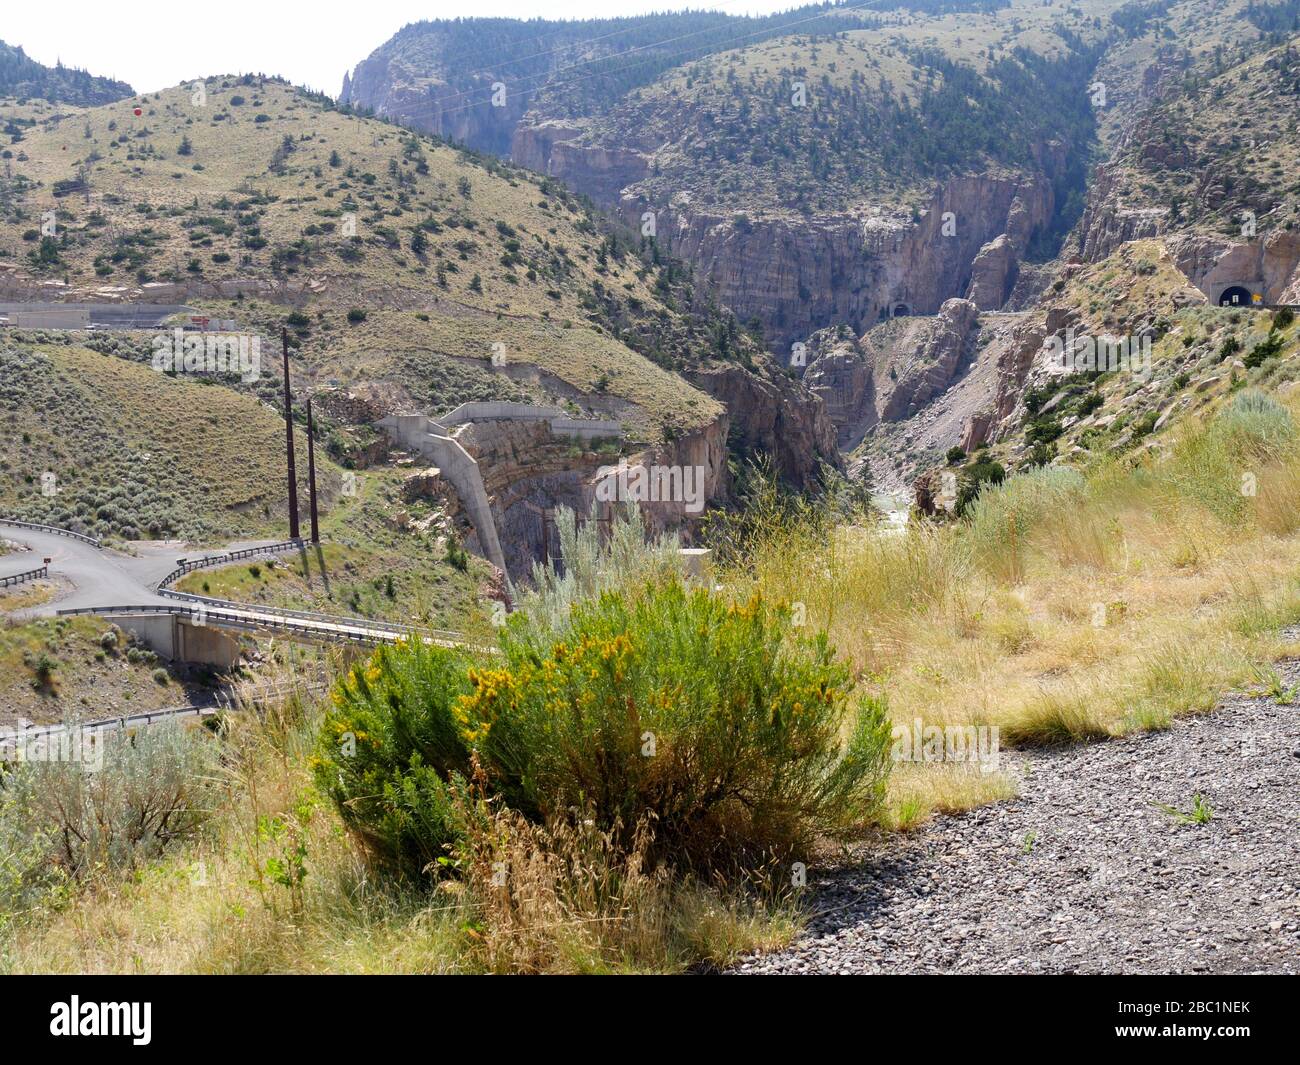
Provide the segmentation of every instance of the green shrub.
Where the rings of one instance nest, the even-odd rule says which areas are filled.
[[[1256,368],[1262,365],[1267,359],[1275,357],[1280,354],[1284,346],[1284,342],[1280,333],[1275,329],[1270,332],[1266,338],[1255,345],[1250,352],[1244,356],[1243,363],[1248,368]]]
[[[126,736],[106,733],[89,739],[83,734],[67,745],[74,758],[34,758],[17,764],[0,762],[0,886],[0,913],[38,902],[70,880],[81,882],[101,872],[129,870],[158,856],[168,844],[195,836],[215,805],[218,748],[208,733],[175,723],[163,723]]]
[[[960,481],[956,503],[956,514],[963,515],[971,503],[975,500],[986,485],[994,485],[1002,483],[1006,476],[1004,466],[990,458],[987,452],[981,452],[976,461],[966,468]]]
[[[317,756],[313,761],[319,788],[334,800],[345,823],[381,863],[404,874],[417,875],[444,856],[461,833],[452,791],[463,788],[469,773],[469,748],[451,711],[458,697],[470,693],[469,661],[460,651],[417,643],[380,648],[366,664],[356,666],[332,691],[332,706],[323,723]]]
[[[447,853],[462,828],[472,764],[483,796],[505,804],[537,824],[583,818],[627,843],[648,826],[655,838],[654,855],[700,868],[807,852],[815,837],[845,835],[871,819],[884,792],[890,732],[883,704],[868,698],[853,702],[850,671],[836,662],[824,636],[804,638],[793,627],[790,611],[757,597],[740,607],[674,580],[648,587],[635,599],[612,592],[574,606],[564,638],[520,614],[504,629],[501,656],[476,669],[459,652],[411,644],[382,650],[337,687],[316,763],[319,784],[337,803],[344,819],[373,853],[412,873]]]

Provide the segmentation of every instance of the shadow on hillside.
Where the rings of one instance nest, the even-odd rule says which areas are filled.
[[[299,551],[299,561],[303,578],[308,587],[312,587],[315,579],[319,579],[322,587],[327,596],[331,594],[330,576],[323,551],[320,545],[314,545],[309,549],[305,547]]]

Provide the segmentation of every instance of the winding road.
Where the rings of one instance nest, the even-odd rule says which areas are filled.
[[[173,571],[185,545],[174,541],[136,543],[136,556],[101,548],[56,532],[18,526],[0,519],[0,536],[33,549],[0,556],[0,578],[33,569],[49,558],[49,576],[70,583],[73,589],[51,601],[11,613],[14,618],[24,619],[70,613],[95,613],[104,616],[126,613],[165,612],[198,619],[197,623],[240,632],[274,632],[310,641],[373,644],[392,642],[415,633],[415,627],[366,618],[320,614],[202,597],[160,594],[157,585]],[[450,645],[464,643],[462,634],[441,630],[419,629],[419,633],[428,642]],[[282,541],[244,541],[229,545],[226,551],[273,547]]]

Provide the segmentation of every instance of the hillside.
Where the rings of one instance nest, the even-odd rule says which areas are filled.
[[[485,375],[496,345],[503,345],[507,363],[530,365],[585,393],[601,381],[609,395],[626,401],[627,417],[650,439],[666,424],[689,428],[708,422],[720,409],[670,371],[717,347],[705,323],[673,311],[682,279],[640,260],[635,244],[598,228],[588,210],[563,189],[375,122],[343,114],[280,83],[247,79],[212,83],[203,106],[192,104],[189,86],[85,113],[83,122],[46,124],[27,134],[3,193],[12,222],[0,239],[10,261],[11,286],[39,295],[43,282],[61,282],[58,295],[178,301],[240,299],[236,317],[274,334],[295,310],[294,328],[303,371],[320,378],[391,378],[405,387],[404,362],[416,352],[429,361],[466,359],[482,368],[476,395],[491,391]],[[31,222],[50,208],[58,212],[59,236],[46,241]]]
[[[0,346],[0,452],[0,514],[120,541],[166,539],[213,547],[235,539],[283,540],[288,530],[282,414],[232,385],[157,373],[117,339],[94,334],[10,332]],[[448,626],[475,616],[477,598],[490,579],[485,563],[448,550],[459,538],[444,499],[402,495],[402,470],[385,466],[355,474],[334,463],[323,445],[316,453],[322,533],[331,546],[322,553],[242,568],[256,587],[228,587],[221,571],[202,571],[191,578],[192,591],[291,606]],[[307,529],[306,437],[301,427],[296,436],[300,509]],[[272,597],[262,587],[281,583],[296,565],[311,577]],[[7,610],[39,605],[39,600],[15,602]]]
[[[29,58],[20,47],[15,47],[0,41],[0,96],[10,96],[24,100],[35,98],[55,103],[88,106],[113,102],[131,95],[131,87],[126,83],[92,75],[86,71],[65,67],[60,63],[54,67],[48,67]]]
[[[477,20],[410,25],[362,64],[344,89],[348,100],[419,128],[441,130],[505,155],[530,168],[559,178],[610,207],[631,226],[650,222],[661,245],[690,264],[721,305],[761,327],[768,346],[781,357],[823,327],[846,325],[859,335],[893,314],[933,314],[950,298],[972,298],[983,310],[1024,309],[1052,278],[1051,260],[1081,245],[1090,260],[1106,256],[1121,241],[1154,234],[1165,209],[1181,228],[1180,200],[1204,198],[1195,188],[1170,194],[1198,177],[1209,197],[1262,216],[1278,203],[1270,191],[1290,169],[1281,131],[1289,109],[1274,107],[1254,136],[1235,127],[1263,101],[1286,98],[1290,59],[1260,55],[1294,31],[1294,4],[1246,1],[1016,3],[852,5],[807,9],[777,27],[718,26],[687,37],[665,56],[645,23],[603,27],[585,51],[541,47],[545,25],[534,27],[535,61],[553,65],[516,76],[510,57],[492,53],[493,29]],[[1228,133],[1207,128],[1173,100],[1189,91],[1205,93],[1204,105]],[[505,85],[507,106],[492,107],[491,84]],[[1261,146],[1247,165],[1234,158],[1255,140]],[[1167,176],[1143,157],[1167,155]],[[618,63],[601,50],[624,46]]]

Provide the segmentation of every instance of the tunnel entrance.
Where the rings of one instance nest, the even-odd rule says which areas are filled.
[[[1218,301],[1220,306],[1252,306],[1252,295],[1246,288],[1239,286],[1232,286],[1224,290],[1221,294]]]
[[[904,303],[898,303],[893,307],[892,314],[893,317],[909,316],[910,312],[909,306]]]

